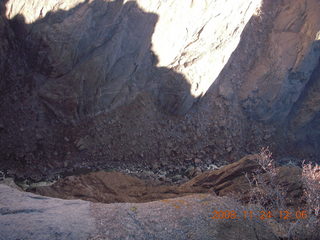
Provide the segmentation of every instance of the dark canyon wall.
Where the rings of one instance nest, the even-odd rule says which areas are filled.
[[[318,0],[233,1],[229,0],[191,1],[150,1],[146,0],[130,1],[75,0],[71,1],[27,1],[12,0],[1,2],[0,41],[0,160],[1,168],[8,169],[19,175],[42,175],[71,168],[98,164],[102,167],[150,166],[156,163],[181,165],[196,159],[204,164],[219,161],[233,161],[247,153],[255,152],[262,146],[270,146],[277,157],[317,158],[319,154],[320,132],[319,62],[320,50],[320,4]]]

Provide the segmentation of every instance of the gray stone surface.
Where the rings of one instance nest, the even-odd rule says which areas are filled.
[[[226,239],[257,240],[270,240],[277,239],[268,224],[255,216],[253,220],[244,220],[242,211],[248,210],[229,198],[221,198],[206,194],[191,195],[180,198],[144,203],[125,203],[105,204],[93,203],[77,200],[63,200],[45,197],[18,191],[0,183],[0,240],[12,240],[21,239],[25,240],[62,239],[99,239],[118,240],[122,239],[135,240],[168,240],[172,239],[183,240],[187,239],[202,240],[222,240]],[[222,211],[231,210],[238,212],[239,219],[210,219],[214,210]],[[256,213],[258,212],[258,208],[252,208]]]
[[[19,191],[2,184],[0,184],[0,240],[15,240],[19,239],[24,240],[35,240],[54,239],[58,240],[62,239],[69,240],[76,240],[87,239],[95,233],[96,229],[94,218],[90,216],[90,203],[80,200],[65,200],[50,198]]]

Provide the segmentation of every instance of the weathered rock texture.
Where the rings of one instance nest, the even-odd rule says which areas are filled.
[[[207,194],[192,195],[181,198],[145,203],[125,203],[107,204],[91,203],[80,200],[64,200],[39,196],[29,193],[21,192],[0,183],[0,240],[31,239],[35,240],[52,239],[84,240],[91,239],[116,239],[145,240],[157,239],[161,240],[174,239],[180,240],[191,239],[218,239],[232,239],[269,240],[278,239],[267,222],[259,219],[259,209],[255,207],[251,209],[255,214],[252,220],[244,219],[243,212],[250,210],[229,199],[217,197]],[[213,210],[224,211],[232,209],[238,213],[239,219],[211,219]]]
[[[121,202],[133,202],[137,203],[179,197],[194,193],[211,193],[220,196],[236,196],[244,202],[248,202],[252,194],[253,188],[247,179],[252,179],[252,175],[260,172],[260,177],[265,179],[265,182],[268,182],[267,174],[262,171],[261,167],[257,162],[257,155],[250,155],[236,162],[223,167],[218,170],[208,171],[182,184],[168,185],[164,184],[160,185],[150,181],[145,181],[141,179],[121,173],[115,172],[106,172],[102,171],[76,176],[70,176],[59,180],[52,185],[48,186],[41,186],[31,187],[27,190],[41,195],[66,199],[81,199],[96,202],[110,203]],[[303,205],[302,201],[303,190],[301,178],[301,168],[292,166],[282,166],[276,169],[277,173],[273,183],[282,188],[283,196],[285,203],[289,206],[294,205],[300,207]]]
[[[2,184],[0,186],[0,240],[19,239],[88,239],[92,234],[96,232],[96,228],[95,219],[90,214],[90,203],[81,200],[63,201],[59,199],[49,198],[23,192],[9,187]]]
[[[249,200],[254,187],[255,186],[250,185],[249,180],[255,183],[252,179],[253,176],[259,176],[260,179],[264,179],[266,185],[270,184],[270,176],[261,169],[261,165],[259,165],[257,159],[260,157],[256,155],[251,155],[241,159],[241,160],[225,166],[218,170],[210,171],[204,173],[181,185],[179,189],[194,189],[199,192],[206,192],[206,189],[220,196],[236,196],[245,202]],[[272,180],[274,185],[280,187],[283,195],[284,202],[288,207],[293,205],[301,207],[303,204],[303,188],[301,176],[302,170],[301,168],[294,166],[281,166],[274,169],[276,174]],[[258,187],[263,188],[263,185]]]
[[[3,40],[0,44],[0,91],[1,95],[0,112],[0,147],[2,168],[14,170],[16,175],[35,173],[34,178],[67,168],[85,166],[116,167],[128,164],[146,166],[153,161],[185,165],[196,157],[206,164],[220,160],[233,161],[248,152],[256,151],[263,145],[268,145],[280,156],[312,158],[319,155],[319,66],[320,3],[316,0],[235,1],[229,0],[189,1],[151,1],[147,0],[129,1],[78,0],[68,1],[28,1],[10,0],[1,2],[0,36]]]
[[[174,113],[185,113],[192,105],[195,98],[204,94],[219,74],[239,41],[242,30],[258,6],[259,1],[239,1],[235,3],[223,0],[203,2],[186,1],[182,2],[172,1],[104,1],[91,1],[74,1],[66,4],[61,1],[44,4],[40,1],[27,4],[17,1],[10,1],[7,5],[7,17],[13,19],[20,28],[19,36],[28,47],[30,60],[35,71],[46,79],[44,85],[40,87],[39,94],[46,105],[63,121],[75,121],[104,112],[129,102],[141,91],[152,88],[158,96],[161,105]]]
[[[79,198],[85,200],[96,202],[110,203],[123,202],[148,202],[157,200],[177,197],[186,195],[192,193],[208,192],[208,189],[190,188],[181,188],[174,186],[163,185],[161,186],[152,184],[144,181],[138,178],[127,175],[117,172],[105,172],[101,171],[78,176],[70,176],[63,179],[59,180],[51,186],[38,187],[28,190],[45,196],[47,196],[68,199],[75,199]]]

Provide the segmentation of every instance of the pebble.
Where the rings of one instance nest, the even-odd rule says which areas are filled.
[[[210,170],[214,170],[220,168],[214,164],[210,164],[207,169]]]
[[[186,182],[189,181],[189,178],[185,176],[184,176],[182,180],[182,182]]]
[[[155,174],[151,171],[145,171],[144,170],[143,175],[145,175],[145,177],[151,177]]]
[[[161,181],[165,181],[166,180],[166,176],[164,175],[159,175],[158,179]]]
[[[166,173],[166,172],[162,170],[160,170],[159,173],[159,175],[164,175],[165,177]]]
[[[176,175],[172,177],[172,181],[174,182],[179,181],[183,178],[182,177],[181,175]]]
[[[193,168],[189,167],[186,172],[186,176],[189,178],[192,178],[202,173],[202,171],[200,167],[195,167],[197,168],[191,167]]]
[[[152,165],[152,169],[154,170],[158,170],[159,169],[159,165],[156,163]]]
[[[196,167],[198,168],[195,168],[195,171],[193,175],[196,176],[200,175],[202,172],[201,168],[200,167]]]
[[[186,175],[189,177],[191,177],[193,172],[195,168],[191,166],[187,168],[189,169],[186,170]]]
[[[199,164],[203,161],[201,159],[197,158],[195,158],[194,161],[195,164]]]

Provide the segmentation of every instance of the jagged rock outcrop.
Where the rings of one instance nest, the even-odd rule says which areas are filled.
[[[130,164],[141,167],[151,166],[154,160],[168,166],[177,165],[185,166],[199,158],[203,166],[218,161],[234,161],[245,154],[256,151],[263,145],[268,145],[281,157],[315,158],[319,153],[319,119],[318,82],[319,58],[320,4],[318,0],[279,1],[252,0],[248,1],[215,0],[207,1],[124,1],[82,0],[64,1],[29,1],[9,0],[1,3],[0,33],[4,40],[1,44],[0,81],[1,102],[0,107],[0,147],[2,168],[11,170],[12,174],[37,178],[76,167],[130,167]]]
[[[236,239],[259,239],[272,240],[277,238],[267,221],[263,221],[258,218],[252,219],[244,219],[243,212],[249,210],[230,199],[217,197],[207,194],[198,194],[170,200],[157,201],[148,203],[125,203],[107,204],[91,203],[80,200],[64,200],[40,196],[29,193],[21,192],[0,183],[0,223],[1,229],[0,240],[27,239],[60,239],[76,240],[87,239],[161,239],[165,240],[170,239]],[[211,219],[213,210],[225,211],[231,209],[238,213],[239,219]],[[258,214],[258,207],[252,207],[251,210]]]

